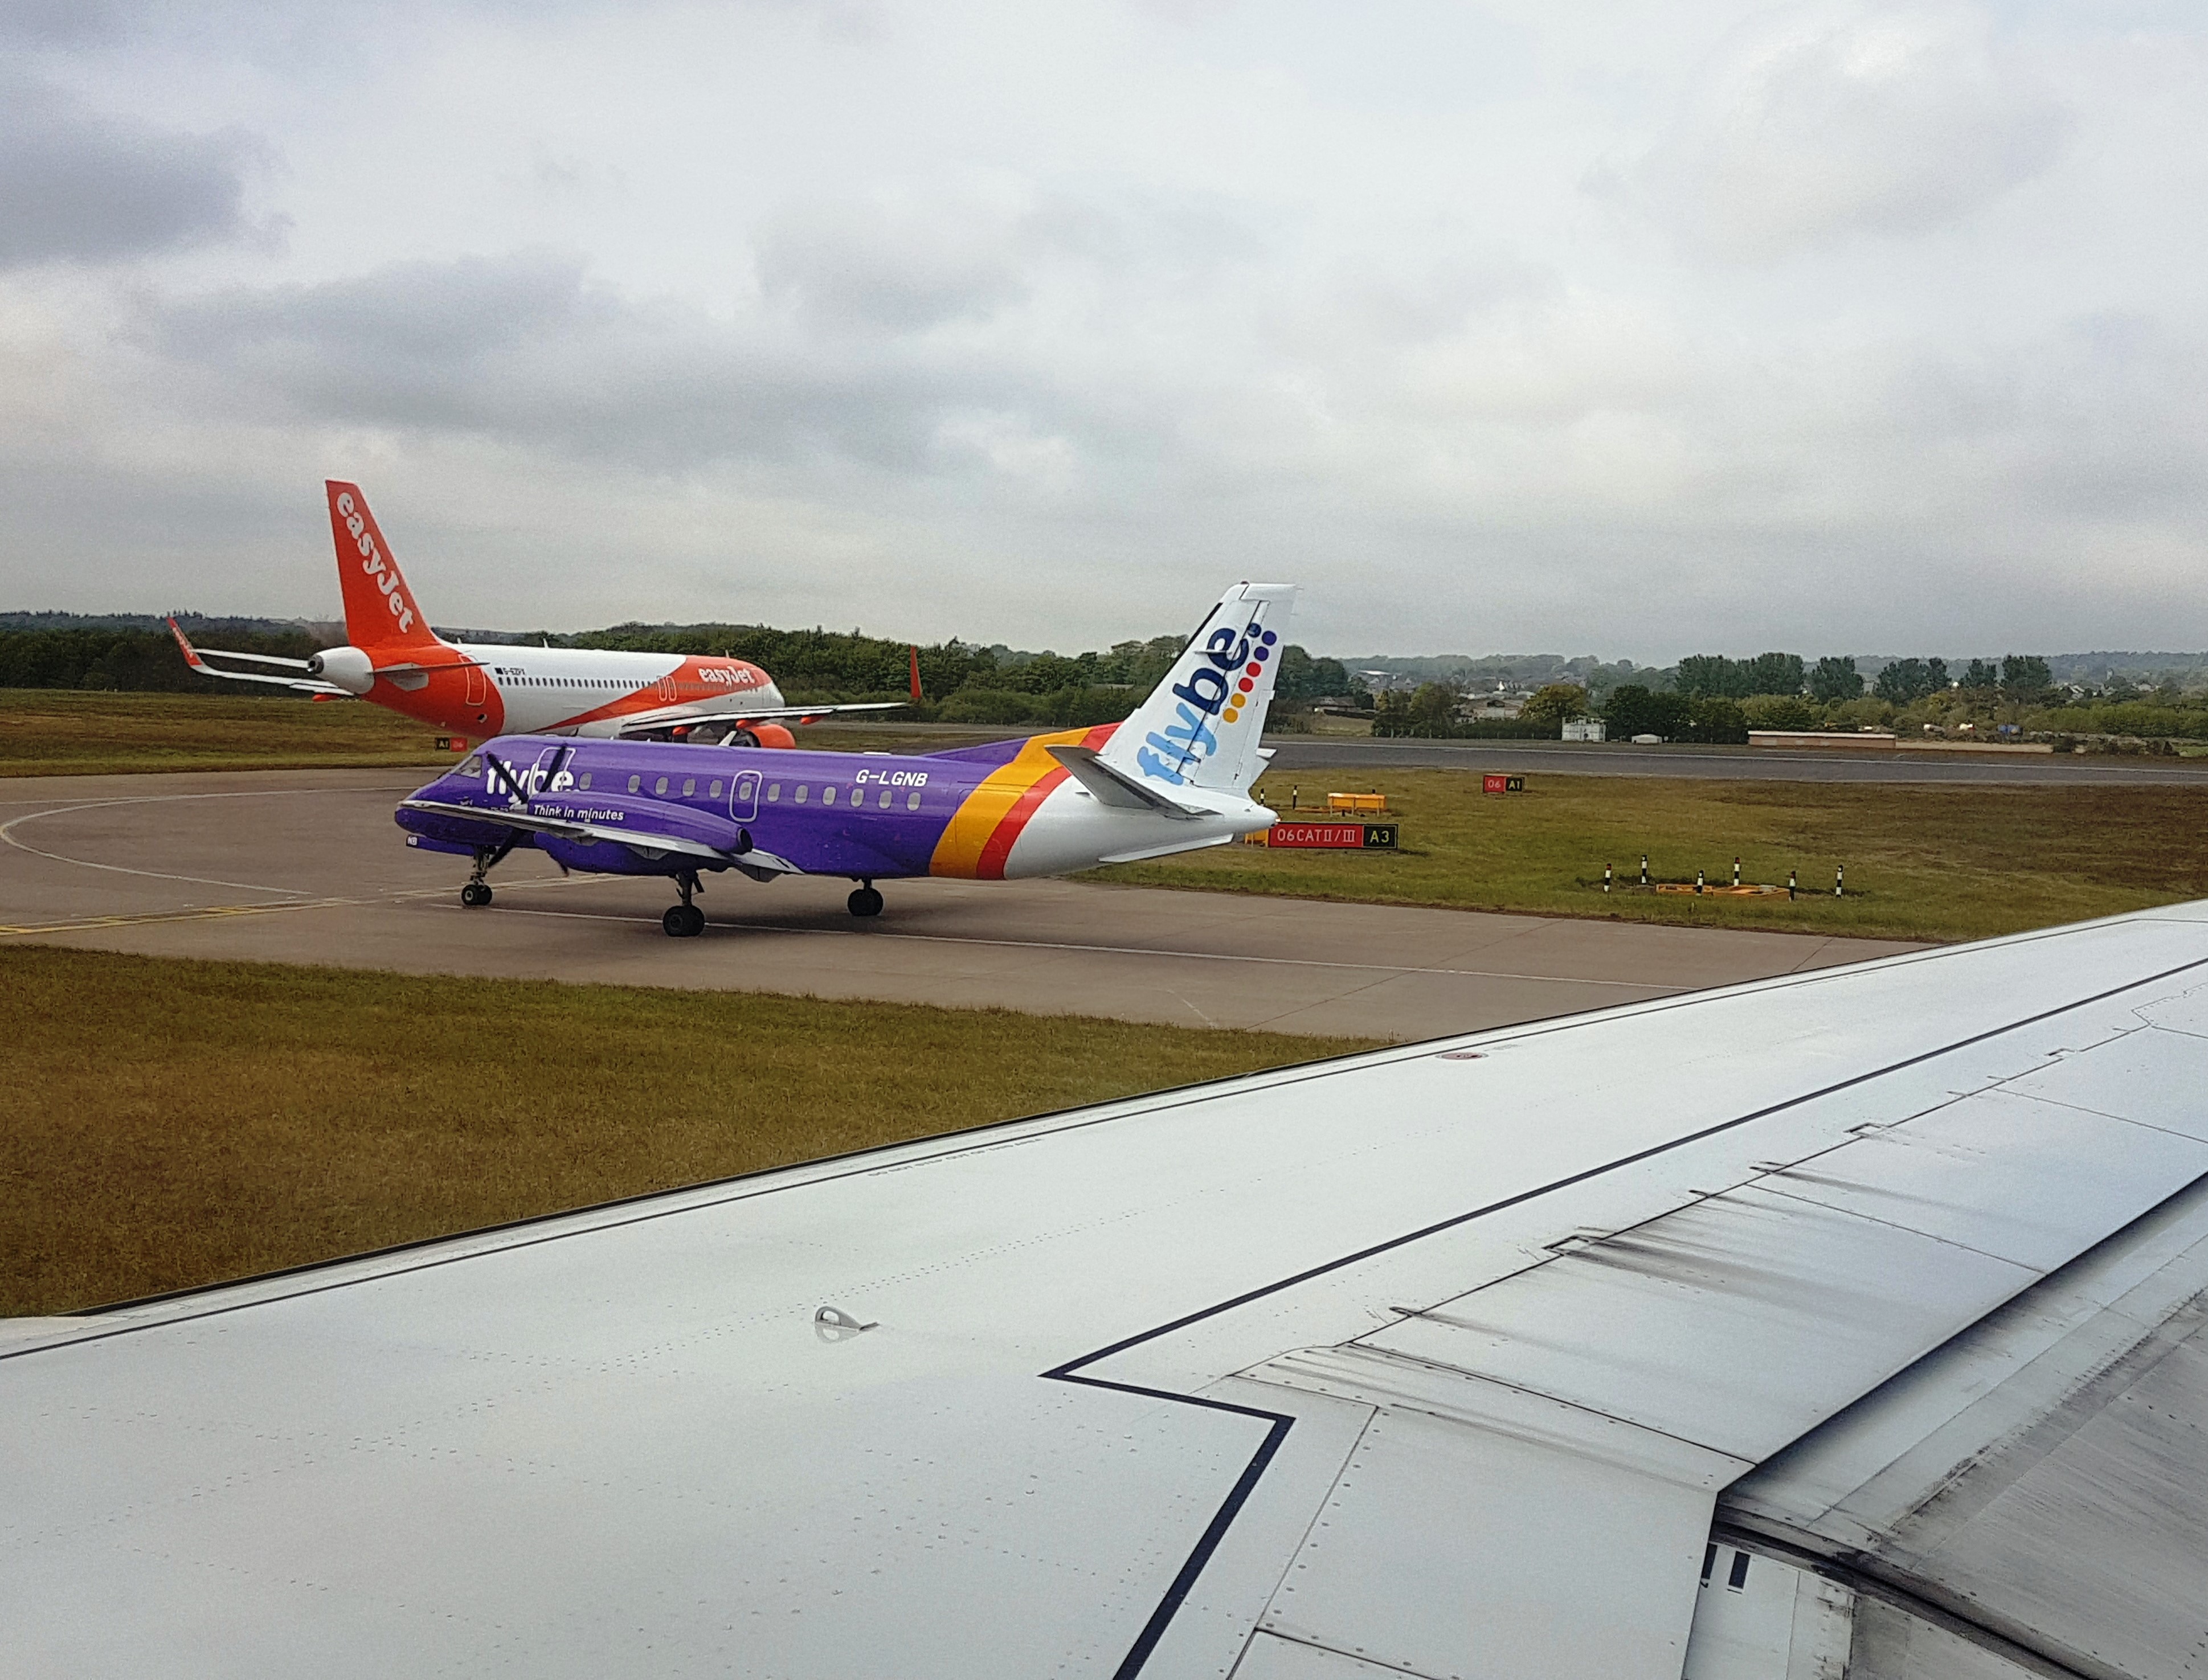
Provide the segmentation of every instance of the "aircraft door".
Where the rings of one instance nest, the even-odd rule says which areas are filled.
[[[731,784],[729,816],[735,821],[747,822],[756,819],[763,774],[756,770],[744,770],[736,774]]]
[[[470,706],[482,706],[488,698],[488,684],[485,671],[480,664],[471,661],[465,666],[465,703]]]

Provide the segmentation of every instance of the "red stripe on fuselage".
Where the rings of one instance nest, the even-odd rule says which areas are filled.
[[[980,879],[1003,879],[1011,852],[1021,833],[1050,792],[1069,778],[1069,772],[1060,766],[1047,771],[1017,798],[992,833],[975,864],[975,876]],[[1100,749],[1110,738],[1116,726],[1104,725],[1091,728],[1081,744],[1094,750]]]
[[[1023,792],[991,834],[976,862],[975,876],[981,879],[1001,879],[1013,845],[1029,820],[1050,792],[1067,780],[1070,773],[1059,767],[1049,770]]]

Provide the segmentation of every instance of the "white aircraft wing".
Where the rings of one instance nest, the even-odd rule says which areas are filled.
[[[286,676],[228,670],[209,664],[172,617],[166,621],[188,667],[200,675],[228,680],[255,682],[284,686],[291,691],[316,697],[349,700],[357,697],[349,691],[308,674],[308,661],[284,657],[233,651],[208,649],[220,657],[297,671],[302,675]]]
[[[2208,1637],[2208,903],[1285,1070],[743,1178],[65,1320],[24,1321],[0,1354],[0,1610],[10,1663],[27,1673],[677,1673],[1375,1680],[1421,1677],[2180,1676]]]
[[[700,711],[675,705],[623,717],[618,733],[623,738],[664,733],[675,727],[690,727],[708,722],[741,725],[757,722],[787,722],[808,723],[831,715],[847,713],[868,713],[903,708],[908,702],[866,702],[809,707],[750,708],[734,706],[717,711]]]
[[[452,802],[409,798],[400,802],[401,807],[494,827],[549,834],[583,842],[620,844],[654,860],[670,852],[733,864],[762,878],[774,873],[802,873],[795,864],[755,846],[746,852],[723,851],[696,840],[634,826],[549,816],[518,808],[485,807]]]

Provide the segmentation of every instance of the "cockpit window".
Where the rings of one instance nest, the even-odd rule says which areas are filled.
[[[480,754],[471,754],[459,767],[459,773],[471,777],[481,774],[483,771],[483,761]]]

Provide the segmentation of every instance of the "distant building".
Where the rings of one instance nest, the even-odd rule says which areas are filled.
[[[1606,738],[1604,720],[1592,718],[1563,722],[1561,739],[1567,742],[1604,742]]]

